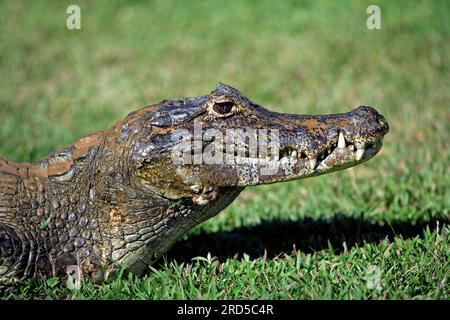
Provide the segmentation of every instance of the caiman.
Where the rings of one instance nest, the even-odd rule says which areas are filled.
[[[42,160],[32,163],[17,163],[0,157],[0,279],[65,276],[69,266],[77,266],[83,275],[96,281],[103,281],[119,267],[141,275],[189,229],[216,215],[230,204],[246,186],[273,183],[315,176],[351,167],[372,158],[381,149],[383,136],[389,131],[387,120],[372,107],[361,106],[347,113],[327,115],[297,115],[272,112],[251,101],[231,86],[220,83],[210,94],[198,97],[169,99],[131,113],[108,130],[93,133],[70,145],[52,153]],[[241,155],[252,160],[250,141],[256,141],[262,145],[277,142],[269,151],[262,150],[256,157],[260,159],[271,159],[277,170],[263,172],[264,162],[252,161],[203,161],[198,156],[215,140],[206,134],[211,128],[230,141],[227,130],[246,135],[247,130],[254,129],[243,139],[232,140],[236,148],[231,155]],[[187,152],[198,159],[177,161],[173,150],[181,144],[189,143],[189,133],[193,138],[193,151]],[[272,138],[251,139],[253,134],[269,132],[278,134]],[[224,148],[217,148],[212,154],[226,155]],[[196,127],[201,126],[202,133],[196,132]]]

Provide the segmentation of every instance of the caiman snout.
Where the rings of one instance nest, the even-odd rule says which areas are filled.
[[[344,169],[371,158],[380,150],[383,138],[390,128],[384,117],[373,108],[368,106],[361,106],[351,111],[340,114],[309,116],[282,115],[290,124],[289,130],[282,130],[281,139],[280,157],[297,158],[297,166],[302,166],[301,175],[305,177],[305,168],[309,169],[307,175],[314,175]]]
[[[354,156],[355,161],[364,161],[369,159],[375,155],[380,149],[384,135],[388,132],[389,128],[388,124],[384,117],[373,108],[368,106],[361,106],[343,116],[345,123],[339,128],[339,132],[336,146],[339,152],[334,155],[336,161],[339,153],[340,157],[345,159],[345,153],[342,149],[348,149],[354,153],[347,156]]]
[[[386,119],[373,108],[369,106],[361,106],[346,114],[350,121],[348,128],[342,128],[343,130],[348,132],[349,138],[352,134],[356,140],[361,140],[361,142],[367,142],[380,139],[389,131],[389,127]],[[359,128],[359,131],[354,129]]]
[[[374,145],[380,143],[385,134],[388,132],[389,128],[388,124],[384,117],[373,108],[368,106],[361,106],[343,115],[337,115],[335,120],[332,116],[330,122],[332,130],[337,131],[330,136],[337,136],[337,143],[334,139],[330,139],[331,144],[335,144],[339,148],[347,147],[351,149],[356,149],[355,158],[357,161],[361,160],[365,153],[366,149],[370,148]]]

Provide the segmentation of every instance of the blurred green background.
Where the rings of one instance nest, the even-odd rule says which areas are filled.
[[[144,277],[123,276],[112,283],[96,286],[86,283],[80,291],[70,291],[55,279],[49,282],[27,281],[12,287],[0,287],[3,298],[273,298],[278,299],[341,298],[345,299],[364,298],[449,298],[449,212],[450,30],[450,3],[445,1],[225,1],[1,1],[0,9],[0,154],[18,161],[36,161],[56,148],[68,144],[93,131],[107,128],[131,111],[170,97],[203,95],[211,91],[219,81],[235,86],[251,99],[275,111],[315,114],[345,112],[359,105],[374,105],[387,119],[391,128],[380,154],[368,163],[342,172],[307,180],[249,188],[224,212],[194,230],[170,252],[166,261],[159,264]],[[66,29],[67,7],[75,3],[81,7],[81,30]],[[378,4],[381,9],[382,30],[367,30],[368,4]],[[208,251],[217,258],[190,260],[196,255],[206,255]],[[374,276],[378,285],[370,285]]]

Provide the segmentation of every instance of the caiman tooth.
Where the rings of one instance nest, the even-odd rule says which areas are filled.
[[[314,169],[316,165],[317,159],[318,158],[311,158],[310,160],[309,158],[310,168],[313,169]]]
[[[361,160],[362,156],[363,157],[365,150],[365,146],[357,146],[356,154],[355,156],[357,161]]]
[[[344,148],[345,148],[346,144],[344,136],[342,132],[342,130],[339,134],[338,143],[337,147],[341,149]]]

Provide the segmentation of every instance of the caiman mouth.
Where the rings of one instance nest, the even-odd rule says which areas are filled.
[[[279,154],[279,162],[292,164],[294,168],[303,168],[302,172],[302,176],[307,176],[345,169],[354,165],[368,160],[377,154],[382,145],[382,136],[370,142],[355,142],[345,137],[344,131],[340,131],[336,138],[332,141],[324,148],[315,153],[308,153],[297,146],[293,145],[285,145],[280,147]],[[294,177],[298,177],[296,174]]]
[[[313,168],[320,167],[321,163],[328,159],[329,156],[335,154],[336,149],[343,149],[347,148],[349,152],[353,153],[353,157],[356,161],[360,161],[366,154],[372,154],[374,150],[378,151],[382,142],[382,138],[377,139],[372,142],[362,143],[363,142],[356,143],[346,139],[342,131],[338,134],[338,138],[332,141],[324,148],[314,155],[308,156],[307,152],[310,154],[314,154],[315,150],[303,151],[300,147],[293,145],[283,145],[278,148],[278,153],[274,154],[272,150],[267,150],[267,158],[283,162],[295,160],[299,160],[308,161],[312,170]],[[248,145],[240,146],[243,149],[241,154],[238,149],[233,149],[234,153],[230,155],[242,159],[257,160],[258,158],[253,158],[250,154]],[[224,156],[229,155],[227,150],[224,148],[222,152]],[[202,152],[204,152],[206,144],[202,148]],[[341,154],[345,150],[339,150]],[[192,155],[194,155],[194,150],[192,150]]]

